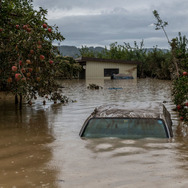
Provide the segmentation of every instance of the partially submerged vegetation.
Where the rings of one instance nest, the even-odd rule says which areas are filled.
[[[92,89],[99,90],[97,89],[102,89],[104,88],[96,84],[88,84],[90,85],[86,88],[91,89]]]
[[[168,22],[163,21],[156,10],[154,10],[153,13],[157,21],[156,26],[156,30],[162,29],[163,30],[169,44],[171,48],[172,62],[173,66],[173,73],[174,71],[176,76],[175,76],[173,80],[173,94],[172,92],[174,102],[177,106],[177,109],[179,112],[180,119],[185,122],[188,123],[188,47],[187,49],[188,41],[186,37],[186,36],[181,37],[181,33],[179,33],[179,36],[175,38],[170,41],[167,34],[165,30],[165,28],[168,24]]]
[[[55,61],[57,64],[58,70],[57,68],[56,77],[68,79],[78,78],[79,73],[82,69],[82,66],[77,63],[74,58],[70,57],[62,56],[58,55],[55,59]]]
[[[37,96],[47,98],[56,102],[57,100],[64,101],[64,98],[58,90],[58,84],[54,78],[58,68],[55,58],[57,53],[55,47],[52,45],[52,41],[57,40],[61,41],[65,39],[58,31],[58,27],[49,25],[46,18],[47,10],[45,10],[40,7],[39,11],[33,9],[32,0],[0,0],[0,10],[1,14],[0,25],[0,74],[0,89],[15,95],[15,103],[19,103],[18,96],[20,96],[20,109],[22,105],[22,97],[26,99],[31,104],[32,104],[31,100],[37,98]]]
[[[170,47],[169,51],[159,49],[155,47],[151,50],[144,48],[144,40],[139,45],[136,41],[133,47],[128,43],[124,43],[123,45],[119,45],[117,42],[110,44],[109,50],[106,48],[102,51],[97,53],[84,46],[80,51],[81,56],[114,59],[125,59],[142,62],[138,67],[138,77],[142,78],[149,77],[160,79],[166,79],[173,80],[173,90],[172,94],[174,103],[177,105],[177,109],[179,113],[180,119],[184,121],[184,122],[188,122],[188,61],[188,41],[186,37],[181,35],[181,33],[178,34],[178,37],[174,38],[170,41],[164,27],[168,26],[168,22],[163,21],[160,17],[156,9],[153,13],[157,21],[155,24],[157,30],[162,29],[167,39],[167,41]]]

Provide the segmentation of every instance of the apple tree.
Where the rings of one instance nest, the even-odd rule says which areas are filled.
[[[174,103],[176,104],[177,110],[179,113],[180,119],[186,123],[188,123],[188,51],[187,47],[188,41],[186,37],[187,36],[181,36],[181,33],[179,33],[179,36],[173,39],[171,43],[171,47],[174,52],[174,55],[177,60],[177,62],[179,66],[180,74],[179,78],[174,80],[173,83],[173,89],[172,91]]]
[[[172,94],[174,103],[176,104],[177,110],[179,113],[180,120],[184,121],[187,125],[188,121],[188,72],[188,49],[187,47],[188,41],[185,36],[182,37],[180,32],[179,31],[179,36],[175,38],[170,41],[167,34],[165,30],[165,26],[167,26],[169,22],[164,22],[160,17],[157,11],[155,10],[154,9],[153,13],[157,21],[156,25],[155,23],[156,28],[155,29],[157,30],[162,29],[166,37],[168,42],[171,47],[172,58],[172,62],[174,63],[176,71],[176,76],[173,81],[173,83]]]
[[[182,75],[180,75],[179,79],[175,80],[173,83],[173,98],[174,102],[176,105],[177,111],[179,112],[180,120],[185,121],[183,122],[188,123],[188,74],[187,72],[183,72]]]
[[[17,102],[17,96],[20,96],[20,101],[22,101],[22,96],[26,98],[31,105],[31,99],[35,99],[39,96],[48,98],[54,100],[62,100],[63,96],[58,91],[58,86],[54,78],[58,64],[53,61],[56,55],[55,47],[51,44],[55,40],[61,41],[65,39],[58,30],[57,26],[52,26],[48,25],[46,16],[48,11],[40,7],[38,11],[33,9],[32,0],[0,0],[0,74],[0,90],[4,90],[13,93]]]

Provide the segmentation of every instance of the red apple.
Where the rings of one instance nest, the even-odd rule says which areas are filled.
[[[34,54],[34,50],[30,50],[30,54]]]
[[[26,72],[24,68],[21,69],[22,73],[25,73]]]
[[[40,45],[43,43],[40,41],[38,41],[37,44]]]
[[[28,76],[26,77],[30,77],[31,75],[31,73],[29,71],[26,75]]]
[[[0,28],[0,32],[4,31],[2,30],[4,29]]]
[[[187,103],[186,101],[185,106],[188,106],[188,102]]]
[[[177,105],[177,110],[180,110],[181,109],[181,105]]]
[[[183,72],[183,76],[187,76],[188,74],[187,72]]]
[[[180,120],[183,120],[185,118],[182,116],[181,115]]]
[[[20,72],[19,74],[18,72],[16,75],[15,73],[15,78],[17,81],[20,80],[21,76]]]
[[[47,28],[47,24],[43,24],[43,28]]]
[[[20,80],[24,82],[26,81],[26,78],[24,77]]]
[[[16,25],[16,29],[19,29],[20,26],[18,25]]]
[[[44,60],[45,58],[45,56],[44,55],[40,55],[40,60]]]
[[[11,83],[12,82],[12,78],[10,76],[7,80],[8,83]]]
[[[12,71],[16,72],[17,71],[17,67],[16,66],[12,66]]]
[[[49,63],[52,64],[55,62],[53,60],[49,60]]]
[[[40,45],[38,45],[37,48],[40,49],[43,47]]]
[[[50,28],[48,28],[48,32],[52,32],[52,29]]]
[[[29,68],[28,71],[31,72],[34,70],[31,68]]]
[[[28,58],[26,61],[27,64],[32,64],[30,60]]]
[[[23,25],[23,29],[26,30],[27,30],[27,25]]]
[[[22,61],[20,59],[19,63],[20,67],[22,65]]]
[[[27,32],[31,32],[31,28],[27,28]]]

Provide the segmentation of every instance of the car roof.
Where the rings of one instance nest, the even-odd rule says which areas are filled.
[[[166,108],[164,104],[160,102],[126,102],[123,104],[113,104],[103,105],[96,108],[95,109],[92,114],[88,117],[84,123],[80,132],[80,136],[82,136],[83,132],[84,132],[85,128],[90,120],[90,119],[95,118],[136,118],[159,119],[163,120],[163,121],[168,128],[167,129],[169,137],[173,137],[171,116],[169,112]]]
[[[95,108],[94,112],[92,113],[90,118],[94,117],[97,118],[115,118],[113,117],[122,118],[122,117],[129,118],[153,118],[164,119],[164,111],[166,111],[166,109],[164,105],[162,103],[158,102],[127,102],[124,104],[113,104],[103,105],[99,107]]]

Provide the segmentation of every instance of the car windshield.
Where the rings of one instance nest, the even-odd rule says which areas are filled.
[[[88,122],[82,135],[82,137],[91,138],[112,137],[116,137],[128,139],[144,138],[148,137],[161,138],[168,138],[166,128],[162,120],[156,119],[128,119],[122,118],[124,119],[116,118],[93,118]]]

